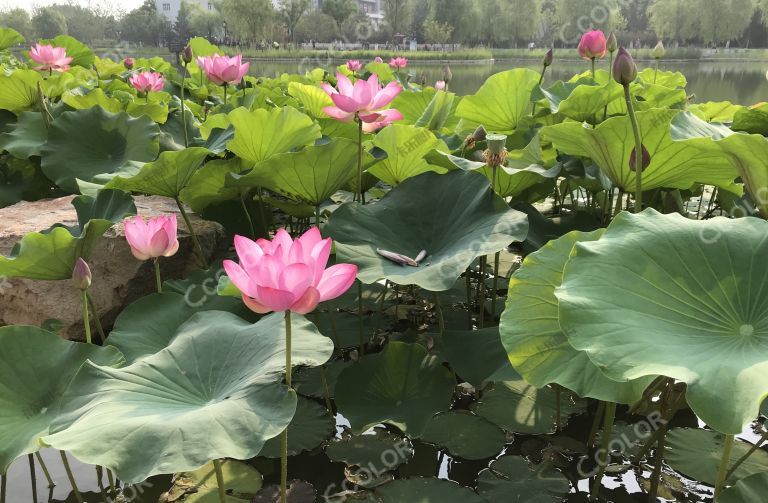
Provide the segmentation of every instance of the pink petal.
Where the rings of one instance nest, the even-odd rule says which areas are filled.
[[[341,73],[337,73],[337,86],[340,93],[347,96],[351,97],[353,94],[353,87],[349,78]]]
[[[323,112],[330,117],[345,122],[351,121],[354,117],[354,113],[348,113],[344,111],[339,108],[333,106],[323,107]]]
[[[302,246],[306,253],[309,253],[316,244],[323,240],[319,229],[315,226],[313,226],[302,235],[297,240],[301,242]]]
[[[321,88],[330,96],[339,92],[329,84],[325,82],[321,84]]]
[[[385,107],[391,103],[400,93],[402,91],[402,87],[396,82],[390,82],[389,84],[376,94],[371,107],[374,110]]]
[[[145,253],[149,254],[151,257],[156,258],[164,255],[166,250],[170,244],[168,239],[168,235],[162,230],[160,230],[151,237],[146,250],[145,249]]]
[[[246,295],[243,295],[242,298],[247,308],[254,312],[261,314],[265,314],[271,312],[270,308],[262,304],[257,300]]]
[[[352,264],[337,264],[325,270],[321,280],[317,287],[321,297],[321,301],[331,300],[338,297],[348,290],[354,282],[358,271],[357,266]]]
[[[234,239],[234,244],[237,255],[241,264],[246,270],[250,270],[256,266],[265,253],[257,243],[246,237],[238,235],[236,235]]]
[[[332,247],[332,240],[329,238],[315,244],[310,253],[310,258],[309,262],[314,265],[312,285],[318,285],[322,279],[330,254]]]
[[[281,273],[279,283],[280,290],[288,291],[296,298],[303,296],[307,288],[311,286],[312,278],[312,272],[307,264],[299,263],[288,265]]]
[[[257,286],[258,294],[255,298],[259,303],[273,311],[285,311],[290,309],[296,299],[292,293],[277,289],[261,286]]]
[[[359,108],[366,108],[370,105],[375,94],[371,92],[371,89],[367,81],[362,80],[358,80],[354,85],[353,94],[353,99],[359,104]]]
[[[320,293],[313,287],[309,287],[301,298],[294,303],[290,308],[291,311],[304,315],[314,310],[320,301]]]
[[[245,295],[252,297],[257,294],[257,286],[251,279],[245,270],[238,264],[230,260],[224,260],[222,264],[225,271],[231,282]]]
[[[350,113],[355,113],[359,111],[362,107],[361,103],[357,102],[354,98],[347,96],[343,94],[335,94],[331,95],[331,99],[337,107],[345,112]]]

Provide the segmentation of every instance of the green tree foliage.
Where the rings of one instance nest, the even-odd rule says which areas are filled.
[[[203,36],[210,39],[216,35],[222,33],[222,27],[223,19],[220,13],[217,9],[205,9],[199,4],[194,2],[189,4],[189,28],[193,36]]]
[[[343,23],[354,13],[358,11],[358,7],[354,0],[324,0],[321,8],[323,13],[324,13],[331,17],[336,22],[337,28],[341,33]]]
[[[295,44],[297,40],[296,35],[296,27],[309,8],[310,5],[309,0],[280,0],[278,11],[287,31],[287,34],[291,41]]]
[[[271,0],[220,0],[216,5],[227,24],[228,34],[243,42],[252,44],[265,38],[271,33],[271,29],[276,18]]]
[[[406,33],[409,25],[412,13],[411,10],[412,8],[410,0],[382,0],[382,5],[385,19],[393,33]]]
[[[297,40],[306,41],[313,40],[317,42],[330,42],[338,37],[337,26],[333,18],[319,10],[312,10],[300,19],[295,30]]]
[[[721,0],[714,2],[707,0],[655,0],[648,9],[649,21],[650,26],[659,38],[664,38],[686,42],[696,41],[716,45],[740,38],[749,25],[755,8],[754,0]],[[691,15],[692,11],[698,12],[696,16]]]
[[[618,0],[557,0],[557,10],[561,24],[558,36],[563,44],[576,44],[581,34],[591,29],[600,29],[606,32],[622,30],[625,26],[626,22],[621,13]]]
[[[66,18],[56,9],[52,7],[46,7],[36,11],[32,19],[32,25],[38,38],[53,38],[61,34],[68,34],[67,23]]]
[[[11,28],[20,33],[28,42],[34,38],[34,30],[29,13],[25,9],[19,8],[16,8],[0,13],[0,26]]]
[[[427,20],[424,24],[424,35],[427,42],[439,44],[444,44],[449,42],[454,28],[447,23],[442,23],[433,19],[431,20]]]
[[[145,0],[144,4],[138,8],[127,13],[120,21],[120,26],[121,38],[130,42],[148,45],[156,45],[166,32],[166,20],[157,11],[153,0]]]

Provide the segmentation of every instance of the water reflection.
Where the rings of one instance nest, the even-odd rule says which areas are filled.
[[[695,94],[697,102],[716,101],[730,101],[737,104],[749,105],[763,101],[768,101],[768,81],[765,76],[768,63],[750,62],[707,61],[701,62],[677,62],[671,61],[661,63],[660,69],[679,71],[685,74],[689,83],[687,88],[688,94]],[[451,63],[453,78],[451,90],[461,95],[473,94],[490,75],[512,68],[524,67],[539,71],[541,66],[535,61],[503,60],[492,63],[467,64]],[[250,65],[254,75],[274,77],[284,73],[293,73],[302,72],[313,65],[297,62],[254,62]],[[564,62],[556,62],[547,73],[547,82],[569,78],[574,74],[588,70],[588,64],[574,61]],[[443,77],[442,64],[410,64],[409,69],[418,76],[417,81],[424,75],[428,83],[432,84]],[[333,64],[320,61],[327,70],[334,70]],[[640,62],[639,67],[652,66],[652,63]],[[604,61],[601,68],[607,68],[608,62]]]

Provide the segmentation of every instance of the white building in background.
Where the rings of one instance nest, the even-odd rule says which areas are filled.
[[[209,10],[215,10],[214,0],[154,0],[157,12],[165,17],[171,24],[176,22],[182,1],[186,1],[199,4],[202,9]]]

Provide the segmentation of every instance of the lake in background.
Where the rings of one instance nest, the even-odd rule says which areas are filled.
[[[736,104],[749,105],[768,100],[768,80],[766,80],[767,62],[690,61],[684,62],[668,61],[661,64],[660,69],[680,71],[688,78],[687,93],[695,95],[694,102],[721,101],[730,101]],[[449,63],[454,77],[450,85],[451,91],[461,95],[473,94],[490,75],[513,68],[525,67],[540,71],[540,63],[528,60],[496,60],[498,61],[479,64],[464,64],[457,62]],[[258,76],[275,77],[283,73],[303,73],[307,70],[319,66],[332,71],[339,62],[328,62],[313,60],[309,62],[299,60],[290,62],[251,61],[251,73]],[[588,70],[590,64],[575,61],[557,62],[547,72],[545,85],[550,84],[557,80],[567,80],[575,74]],[[420,82],[421,76],[425,75],[428,83],[432,85],[443,76],[443,63],[412,63],[408,68],[411,73],[417,75],[416,82]],[[639,62],[640,69],[653,64],[648,62]],[[607,68],[607,60],[597,67]]]

